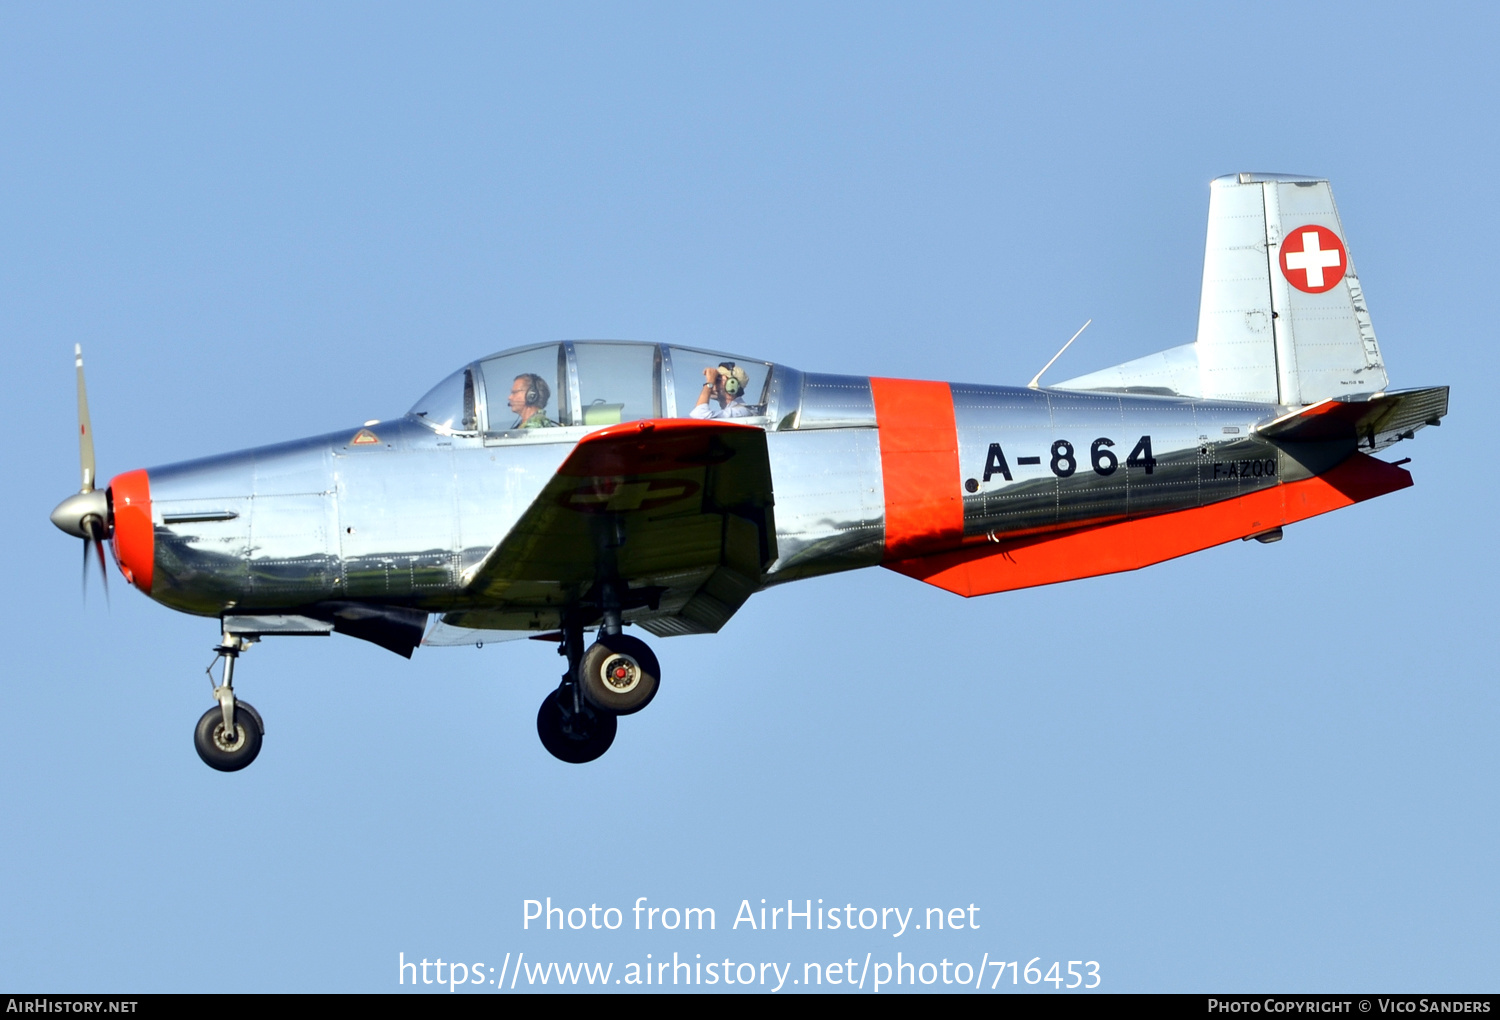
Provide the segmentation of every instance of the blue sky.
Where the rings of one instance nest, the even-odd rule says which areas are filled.
[[[843,959],[1099,961],[1104,990],[1493,990],[1500,946],[1493,633],[1495,475],[1483,429],[1493,420],[1492,240],[1497,230],[1493,11],[1475,6],[633,5],[264,5],[10,6],[0,13],[0,391],[12,421],[0,522],[9,573],[0,620],[0,986],[54,990],[397,990],[398,956],[500,964],[505,956],[626,963],[672,955],[797,963]],[[534,713],[561,666],[540,643],[421,651],[409,662],[348,638],[266,641],[243,660],[236,687],[267,716],[265,752],[244,774],[211,773],[191,749],[215,627],[155,605],[114,578],[112,605],[78,599],[78,549],[46,520],[77,480],[71,345],[84,344],[102,474],[292,438],[396,415],[461,362],[507,346],[566,337],[624,337],[725,349],[821,371],[1022,384],[1085,319],[1095,324],[1052,370],[1057,379],[1189,341],[1194,333],[1209,178],[1244,169],[1329,176],[1394,385],[1453,384],[1452,416],[1407,446],[1415,488],[1293,527],[1278,546],[1239,543],[1140,572],[967,601],[880,569],[807,582],[756,596],[718,636],[657,641],[664,689],[596,769],[556,764],[536,743]],[[882,907],[979,906],[977,931],[759,933],[729,926],[742,899]],[[569,904],[714,906],[715,932],[523,931],[524,899]]]

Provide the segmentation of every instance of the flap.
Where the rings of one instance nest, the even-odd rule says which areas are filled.
[[[370,642],[408,658],[421,642],[428,619],[427,611],[405,607],[345,601],[330,601],[315,604],[307,608],[304,615],[284,614],[224,614],[221,625],[226,633],[250,637],[281,635],[325,635],[335,632]]]
[[[535,637],[535,633],[520,631],[466,628],[447,623],[440,618],[434,620],[421,641],[422,647],[447,647],[480,646]]]
[[[444,618],[449,625],[527,630],[554,630],[564,609],[591,602],[590,591],[601,576],[614,575],[626,582],[625,619],[682,617],[674,633],[715,631],[760,584],[764,571],[776,557],[769,458],[763,429],[718,420],[658,419],[609,426],[584,436],[507,536],[464,579],[466,590],[480,605]]]

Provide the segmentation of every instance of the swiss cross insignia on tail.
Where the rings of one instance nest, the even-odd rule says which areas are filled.
[[[1288,233],[1280,248],[1280,261],[1283,275],[1296,288],[1308,293],[1322,293],[1332,289],[1344,276],[1349,262],[1343,243],[1334,232],[1321,226],[1306,225]]]

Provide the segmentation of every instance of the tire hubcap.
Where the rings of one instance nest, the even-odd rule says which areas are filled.
[[[227,752],[234,752],[240,750],[245,745],[245,732],[243,726],[236,726],[233,740],[226,739],[225,728],[221,721],[213,730],[213,742],[220,751]]]
[[[640,684],[642,672],[637,662],[628,655],[614,654],[605,661],[601,670],[605,686],[613,693],[624,694],[633,690]]]

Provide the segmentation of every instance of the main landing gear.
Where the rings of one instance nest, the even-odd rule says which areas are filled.
[[[245,768],[255,760],[261,748],[264,728],[260,715],[249,703],[237,700],[232,686],[234,666],[239,654],[248,649],[253,639],[226,633],[220,645],[215,646],[216,658],[208,671],[212,682],[212,666],[223,660],[222,681],[213,685],[213,693],[218,705],[204,713],[197,725],[194,736],[195,748],[204,762],[216,770],[230,773]]]
[[[566,655],[569,665],[558,688],[544,699],[537,718],[538,735],[547,751],[562,761],[578,764],[595,760],[609,749],[617,732],[617,717],[640,711],[654,698],[659,686],[660,668],[655,656],[643,641],[620,632],[619,613],[607,611],[597,640],[584,652],[581,625],[575,620],[565,621],[559,654]]]

